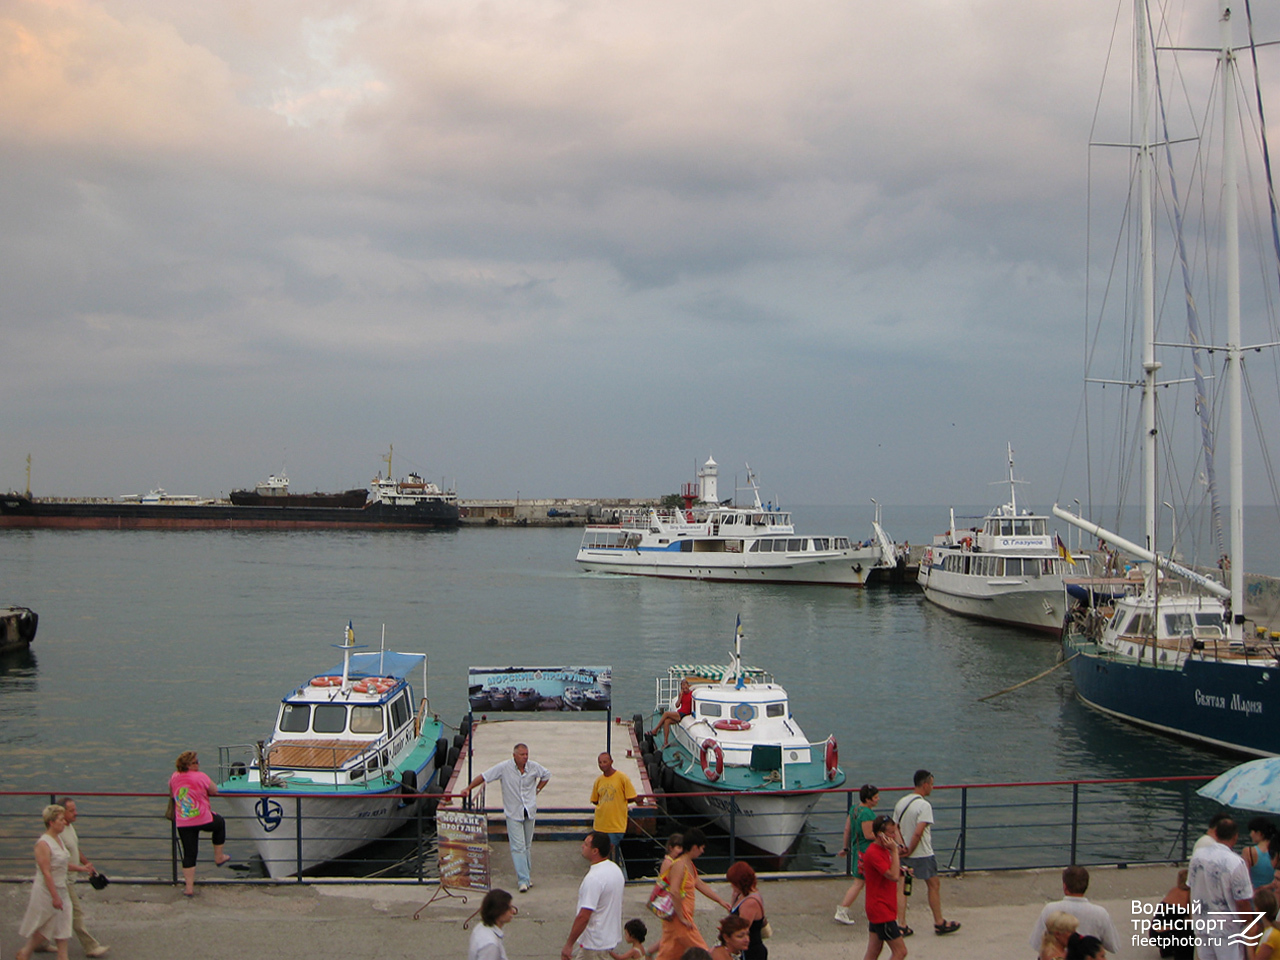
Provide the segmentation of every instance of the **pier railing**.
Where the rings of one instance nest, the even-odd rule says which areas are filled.
[[[1208,776],[939,785],[930,798],[936,816],[931,839],[942,872],[1085,866],[1183,863],[1217,805],[1195,795]],[[743,835],[762,836],[738,795],[719,790],[714,794],[726,808],[718,824],[689,804],[693,794],[657,794],[658,817],[635,822],[641,829],[625,839],[622,850],[632,879],[654,875],[666,835],[697,826],[707,833],[710,843],[700,863],[704,873],[721,873],[733,860],[747,860],[761,872],[846,876],[854,866],[851,856],[838,856],[848,812],[857,801],[857,789],[770,793],[815,800],[807,825],[787,857],[766,856],[745,842]],[[417,805],[417,812],[393,835],[330,862],[311,875],[269,881],[249,832],[251,818],[228,815],[228,804],[215,798],[214,807],[226,817],[232,869],[214,870],[208,834],[201,834],[200,882],[343,882],[436,883],[436,851],[433,812],[442,795],[405,793],[388,798]],[[165,793],[77,793],[82,849],[113,881],[174,884],[180,880],[180,856],[174,824],[164,818]],[[32,847],[43,828],[39,811],[58,794],[28,791],[0,791],[0,882],[29,881],[33,872]],[[330,837],[359,836],[354,817],[320,816],[314,795],[275,790],[262,793],[263,798],[301,800],[278,827],[281,836],[299,838],[318,829]],[[593,809],[585,807],[539,809],[538,841],[582,836],[590,827]],[[883,787],[877,812],[890,813],[906,787]],[[486,807],[492,833],[500,835],[504,826],[500,807]],[[291,849],[289,861],[300,861],[300,849]]]

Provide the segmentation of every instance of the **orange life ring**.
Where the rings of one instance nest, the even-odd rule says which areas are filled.
[[[713,725],[715,729],[729,731],[744,731],[751,728],[751,722],[735,719],[723,719],[715,721]]]
[[[838,769],[838,746],[834,735],[830,735],[826,741],[825,754],[825,766],[826,776],[829,781],[835,779]]]
[[[723,752],[718,742],[711,737],[702,742],[699,760],[701,767],[708,782],[717,782],[723,774],[724,761]],[[712,751],[714,756],[714,767],[708,766],[708,756]]]
[[[371,677],[356,682],[353,686],[355,692],[363,693],[380,694],[386,693],[394,687],[396,681],[392,678]]]
[[[323,676],[314,678],[310,683],[311,686],[318,687],[328,687],[341,686],[342,678],[337,676]]]

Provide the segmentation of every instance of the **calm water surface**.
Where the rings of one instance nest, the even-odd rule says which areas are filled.
[[[431,708],[453,723],[465,710],[469,665],[590,663],[613,665],[615,709],[626,716],[652,706],[655,677],[674,661],[725,661],[739,613],[747,634],[747,659],[772,671],[791,693],[793,710],[812,740],[836,733],[850,783],[909,784],[912,769],[926,765],[947,783],[1217,773],[1231,764],[1229,758],[1144,734],[1097,715],[1075,701],[1066,671],[986,704],[977,699],[1032,676],[1055,663],[1057,646],[1015,630],[974,624],[924,603],[918,590],[854,590],[683,582],[582,574],[574,562],[580,529],[481,529],[442,533],[86,532],[0,531],[0,600],[33,606],[42,618],[31,656],[0,661],[0,789],[161,791],[178,752],[193,748],[213,760],[220,744],[248,742],[268,734],[279,698],[298,682],[334,662],[342,628],[352,619],[360,642],[377,646],[384,623],[388,648],[429,653]],[[846,507],[797,510],[801,529],[860,534],[870,513]],[[946,525],[946,511],[917,509],[889,531],[917,542]]]

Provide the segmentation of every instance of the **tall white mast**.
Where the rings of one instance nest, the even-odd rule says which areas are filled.
[[[1236,154],[1239,123],[1235,100],[1236,62],[1232,44],[1231,11],[1227,0],[1220,0],[1221,62],[1222,67],[1224,228],[1225,232],[1227,315],[1227,360],[1226,367],[1229,426],[1230,472],[1229,510],[1231,535],[1230,556],[1231,621],[1228,634],[1230,640],[1241,640],[1244,609],[1242,372],[1237,166]]]
[[[1153,196],[1152,97],[1149,75],[1151,63],[1149,28],[1145,0],[1135,0],[1135,51],[1138,75],[1140,223],[1141,267],[1141,304],[1143,327],[1143,449],[1144,529],[1146,550],[1154,552],[1156,543],[1157,504],[1156,475],[1156,378],[1161,365],[1155,358],[1155,301]],[[1155,570],[1150,570],[1149,590],[1154,589]]]

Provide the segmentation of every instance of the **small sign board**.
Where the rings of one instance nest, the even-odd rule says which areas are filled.
[[[485,814],[439,809],[436,815],[439,876],[442,887],[487,892],[490,888],[490,852],[487,822]]]
[[[469,704],[473,714],[511,712],[546,713],[609,710],[611,705],[612,669],[607,666],[510,667],[469,667]]]

